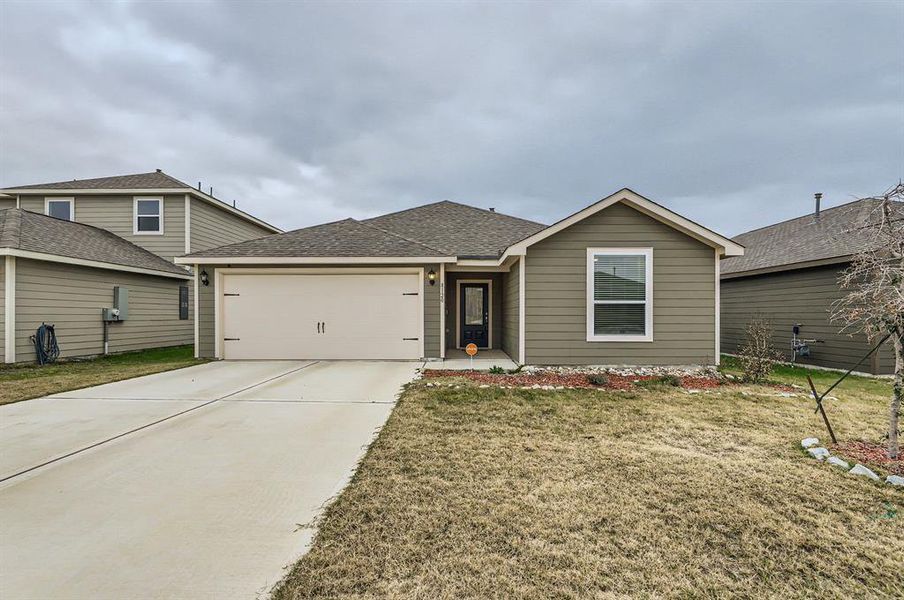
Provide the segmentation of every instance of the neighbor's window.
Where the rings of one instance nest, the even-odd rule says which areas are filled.
[[[163,234],[163,202],[162,198],[135,198],[134,205],[134,234]]]
[[[652,341],[652,248],[622,249],[589,248],[588,255],[587,341]]]
[[[52,217],[69,221],[74,221],[74,198],[45,198],[45,214]]]

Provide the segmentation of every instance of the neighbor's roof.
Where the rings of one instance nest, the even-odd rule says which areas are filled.
[[[211,195],[194,188],[188,184],[169,175],[159,169],[153,172],[84,179],[6,187],[0,191],[11,194],[32,192],[36,193],[62,191],[87,191],[104,194],[114,193],[118,191],[143,191],[151,190],[165,193],[169,191],[188,193],[220,209],[252,222],[273,232],[281,232],[280,229]]]
[[[53,256],[107,264],[113,269],[120,267],[156,271],[165,274],[187,277],[186,270],[106,230],[83,224],[59,219],[21,209],[11,208],[0,210],[0,249],[18,250],[27,253]],[[32,256],[40,261],[40,256]]]
[[[352,219],[345,220],[314,226],[189,254],[183,259],[196,256],[225,258],[236,257],[265,257],[269,258],[296,257],[437,257],[447,256],[443,251],[386,231],[377,227]]]
[[[832,264],[846,261],[853,255],[871,246],[873,240],[864,227],[875,215],[880,199],[865,199],[822,210],[818,216],[810,214],[738,235],[733,239],[746,247],[746,255],[724,259],[721,263],[721,276],[737,276],[762,272],[785,270],[821,264]],[[904,218],[904,205],[896,203],[897,210]]]
[[[496,212],[449,201],[442,201],[376,217],[362,222],[439,249],[448,255],[463,258],[496,259],[512,244],[545,229],[546,225]]]
[[[123,175],[48,183],[19,186],[11,186],[7,189],[15,189],[19,190],[36,189],[70,190],[93,189],[105,190],[110,189],[182,189],[192,187],[185,183],[159,170],[154,172],[137,174]]]

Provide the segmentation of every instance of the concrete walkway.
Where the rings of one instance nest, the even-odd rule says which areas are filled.
[[[0,407],[0,599],[197,598],[253,598],[268,591],[306,548],[313,531],[304,527],[345,483],[366,447],[389,414],[401,386],[413,378],[421,363],[269,361],[212,363]]]

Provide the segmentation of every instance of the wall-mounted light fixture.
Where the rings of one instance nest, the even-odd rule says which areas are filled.
[[[427,274],[427,278],[431,286],[435,285],[436,281],[436,272],[432,269],[430,269]]]
[[[200,274],[200,281],[203,286],[208,286],[209,284],[209,277],[206,271],[202,270]]]

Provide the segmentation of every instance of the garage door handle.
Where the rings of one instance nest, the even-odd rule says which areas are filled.
[[[317,332],[320,333],[321,333],[321,323],[319,322],[317,322]]]
[[[417,341],[420,339],[416,337],[411,337],[409,338],[402,338],[403,341]]]
[[[402,293],[403,296],[417,296],[420,294],[417,292],[412,292],[408,293]]]
[[[224,338],[224,341],[240,341],[240,338]]]
[[[322,333],[326,334],[325,333],[325,322],[322,322]]]
[[[241,295],[238,293],[223,293],[224,297],[236,296],[237,297]]]

